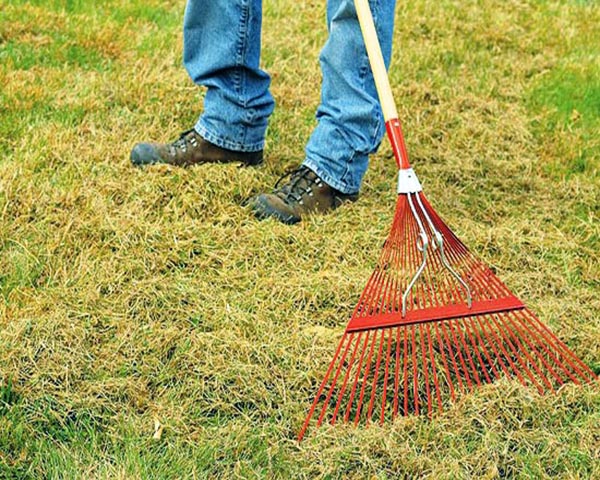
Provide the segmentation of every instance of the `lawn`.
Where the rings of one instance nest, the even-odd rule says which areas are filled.
[[[281,174],[301,161],[320,95],[318,53],[326,38],[325,2],[264,1],[263,64],[272,75],[277,108],[268,132],[265,166],[256,170],[227,166],[134,169],[128,161],[129,149],[139,140],[169,141],[192,125],[202,108],[202,92],[190,82],[181,64],[183,3],[170,0],[0,0],[0,478],[409,478],[600,478],[600,385],[566,386],[556,395],[542,395],[507,379],[460,396],[450,409],[433,417],[406,417],[384,426],[311,428],[301,445],[295,437],[389,230],[395,206],[395,166],[386,141],[371,161],[360,202],[293,227],[255,220],[242,203],[252,195],[270,189]],[[431,202],[451,227],[598,375],[600,370],[600,7],[594,0],[417,0],[398,3],[391,78],[412,159]]]

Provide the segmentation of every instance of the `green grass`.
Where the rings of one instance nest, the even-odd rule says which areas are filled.
[[[0,451],[0,478],[465,478],[600,478],[600,386],[567,386],[556,395],[541,396],[508,380],[462,395],[448,411],[433,418],[403,418],[392,424],[357,429],[341,426],[312,430],[300,446],[294,439],[356,301],[376,261],[393,216],[395,170],[386,142],[373,158],[359,203],[291,228],[271,222],[257,223],[241,204],[254,194],[270,188],[281,174],[301,160],[319,99],[318,52],[326,37],[323,2],[265,1],[263,65],[273,74],[273,93],[279,105],[268,130],[266,167],[256,170],[221,167],[132,169],[127,159],[131,146],[140,139],[170,140],[193,123],[202,107],[202,93],[192,85],[180,63],[183,3],[165,0],[5,1],[0,8]],[[600,374],[600,174],[600,85],[597,1],[420,1],[398,4],[391,78],[414,164],[434,205],[455,231],[592,368]],[[157,420],[163,429],[161,439],[153,439]]]
[[[537,113],[543,115],[535,123],[534,127],[539,135],[547,137],[548,142],[570,142],[573,136],[580,137],[580,148],[573,153],[571,145],[565,145],[566,158],[559,154],[556,163],[552,164],[558,172],[569,175],[576,174],[597,174],[599,166],[598,160],[600,119],[600,55],[591,53],[586,60],[577,55],[568,59],[542,77],[531,93],[530,108]]]

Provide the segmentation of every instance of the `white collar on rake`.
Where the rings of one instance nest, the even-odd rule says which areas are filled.
[[[418,193],[422,191],[422,187],[419,180],[417,176],[412,168],[406,169],[400,169],[398,175],[398,194]]]

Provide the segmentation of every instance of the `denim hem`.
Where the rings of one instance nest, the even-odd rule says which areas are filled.
[[[329,173],[320,166],[318,162],[316,162],[309,158],[306,158],[302,164],[307,167],[311,170],[328,185],[344,194],[354,194],[359,192],[359,188],[353,188],[345,183],[333,178]]]
[[[220,135],[215,134],[211,132],[202,124],[201,118],[194,127],[195,131],[205,140],[217,146],[228,150],[240,152],[256,152],[264,150],[265,142],[264,140],[253,144],[246,145],[229,140]]]

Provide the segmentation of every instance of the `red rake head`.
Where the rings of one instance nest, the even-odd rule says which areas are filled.
[[[376,268],[366,285],[301,430],[299,440],[303,437],[313,416],[318,412],[316,423],[345,421],[357,424],[362,420],[383,422],[401,415],[426,413],[431,415],[435,409],[442,410],[460,392],[495,380],[504,375],[516,378],[525,385],[534,385],[540,393],[555,390],[568,380],[577,383],[593,381],[596,375],[515,297],[490,269],[469,252],[433,209],[418,187],[399,195],[393,225]]]

